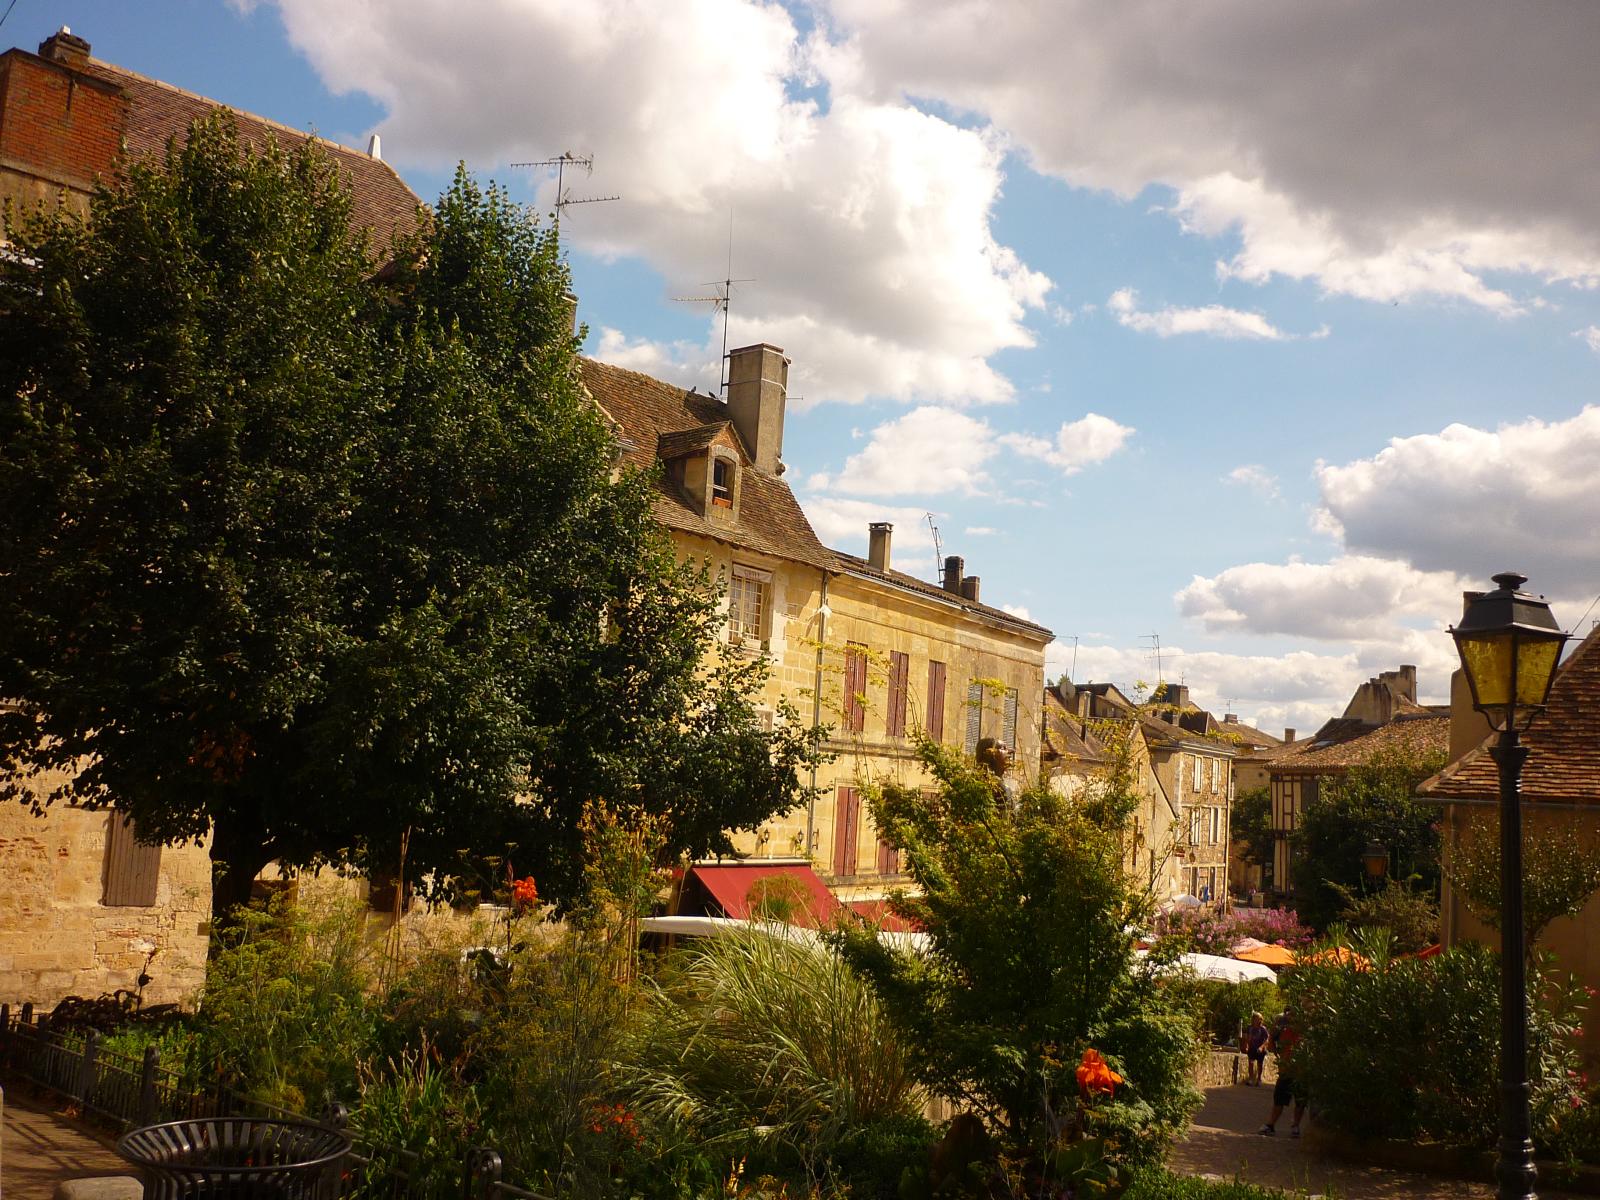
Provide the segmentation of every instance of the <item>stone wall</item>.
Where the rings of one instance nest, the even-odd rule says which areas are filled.
[[[92,997],[121,988],[133,989],[151,948],[157,952],[148,969],[151,981],[143,993],[147,1004],[190,1001],[203,984],[210,913],[210,863],[206,846],[165,847],[162,851],[154,905],[108,907],[101,903],[111,813],[58,805],[35,817],[23,803],[0,803],[0,1002],[32,1002],[43,1011],[70,995]]]

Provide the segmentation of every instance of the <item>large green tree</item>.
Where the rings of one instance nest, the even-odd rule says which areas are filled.
[[[649,478],[617,467],[616,441],[579,380],[565,271],[554,236],[494,189],[482,190],[464,173],[383,267],[350,229],[350,200],[332,163],[313,146],[252,152],[221,117],[95,196],[88,221],[42,213],[8,225],[12,251],[0,264],[0,663],[0,756],[8,793],[40,805],[63,798],[127,809],[146,838],[173,841],[212,832],[219,908],[240,900],[264,863],[367,865],[438,881],[470,877],[472,863],[507,853],[557,901],[581,890],[584,815],[598,806],[623,823],[649,818],[663,853],[703,852],[797,802],[818,735],[793,720],[764,732],[749,700],[762,664],[707,658],[719,627],[715,594],[701,574],[679,564],[651,514]]]
[[[1413,883],[1428,896],[1437,897],[1440,877],[1439,809],[1415,800],[1416,785],[1444,765],[1443,753],[1419,755],[1404,751],[1388,751],[1353,769],[1320,791],[1318,797],[1306,806],[1291,840],[1295,852],[1296,906],[1304,920],[1321,930],[1337,919],[1350,902],[1350,894],[1366,892],[1375,885],[1366,875],[1362,855],[1370,841],[1380,842],[1389,852],[1389,872],[1394,878]]]

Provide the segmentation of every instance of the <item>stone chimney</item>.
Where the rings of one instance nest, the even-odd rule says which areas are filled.
[[[374,133],[369,136],[367,151],[369,158],[380,161],[382,160],[382,151],[381,138],[378,133]]]
[[[1296,730],[1292,727],[1286,727],[1284,731],[1283,740],[1285,744],[1293,743],[1296,739]]]
[[[1226,713],[1223,719],[1224,723],[1230,724],[1233,723],[1238,723],[1238,718],[1237,714],[1231,713]]]
[[[976,576],[965,576],[960,583],[960,593],[963,598],[975,603],[980,602],[980,578]]]
[[[1187,708],[1190,704],[1188,687],[1183,684],[1168,684],[1162,698],[1162,704],[1181,710]]]
[[[40,44],[38,52],[41,57],[74,69],[82,68],[87,62],[90,56],[90,44],[86,40],[71,33],[69,27],[63,25],[59,31]]]
[[[961,590],[964,561],[960,556],[947,556],[944,561],[942,581],[942,588],[947,591],[959,594]]]
[[[764,343],[732,350],[729,354],[727,401],[730,417],[749,450],[758,469],[773,476],[780,473],[789,361],[781,349]]]
[[[869,564],[876,570],[888,572],[890,568],[891,548],[893,525],[887,522],[874,522],[869,525]]]

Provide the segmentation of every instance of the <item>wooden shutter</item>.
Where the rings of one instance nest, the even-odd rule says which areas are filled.
[[[966,706],[964,749],[968,755],[975,754],[980,735],[983,699],[983,685],[975,682],[968,685]]]
[[[834,876],[854,876],[857,868],[860,804],[859,790],[851,787],[839,787],[836,792],[833,870]]]
[[[898,875],[901,869],[900,858],[900,852],[896,847],[880,838],[878,842],[877,857],[877,870],[880,875]]]
[[[138,842],[133,822],[121,813],[111,812],[109,818],[102,903],[107,906],[135,906],[146,907],[155,905],[161,858],[161,846]]]
[[[909,656],[902,652],[892,652],[891,657],[888,690],[888,710],[886,722],[886,731],[889,737],[899,738],[905,736],[909,674]]]
[[[929,661],[928,692],[926,711],[926,731],[929,737],[936,742],[942,740],[944,729],[946,678],[946,664],[942,662]]]
[[[866,647],[856,643],[848,643],[846,649],[846,656],[844,676],[844,723],[846,731],[861,732],[864,726],[866,680],[867,676]]]
[[[1019,694],[1018,689],[1013,688],[1007,691],[1004,702],[1001,738],[1010,751],[1014,760],[1017,750],[1017,729]]]

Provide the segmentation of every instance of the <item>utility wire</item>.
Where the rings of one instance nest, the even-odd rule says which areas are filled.
[[[15,7],[17,0],[10,0],[4,14],[0,16],[0,26],[4,25],[5,21],[9,16]]]

